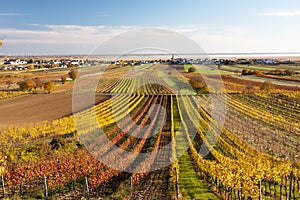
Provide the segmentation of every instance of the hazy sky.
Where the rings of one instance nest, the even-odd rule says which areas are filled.
[[[168,29],[185,35],[195,41],[207,52],[282,52],[300,52],[300,0],[254,0],[250,1],[236,0],[105,0],[92,0],[88,1],[60,0],[45,1],[37,0],[0,0],[0,37],[6,35],[4,44],[0,49],[0,54],[87,54],[98,44],[122,32],[145,27],[155,27]]]

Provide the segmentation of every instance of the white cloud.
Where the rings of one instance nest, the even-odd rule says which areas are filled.
[[[66,44],[95,44],[95,45],[106,40],[115,35],[123,32],[124,31],[134,29],[134,27],[118,26],[120,27],[96,26],[89,26],[67,25],[49,25],[27,24],[33,26],[39,26],[43,30],[31,30],[9,29],[0,29],[0,32],[7,35],[7,43],[14,44],[57,44],[61,45]]]
[[[28,14],[14,13],[0,13],[0,16],[5,16],[3,17],[12,16],[23,16]]]
[[[300,52],[300,49],[298,45],[294,45],[300,43],[300,36],[296,36],[296,35],[288,37],[283,37],[280,35],[271,35],[266,37],[259,35],[252,34],[240,35],[217,35],[203,34],[199,33],[191,38],[203,47],[207,52],[212,53],[234,53],[232,52],[241,53],[250,53],[254,52],[258,53],[277,52]]]
[[[174,26],[164,26],[159,28],[163,28],[173,30],[177,32],[188,34],[192,34],[196,32],[203,31],[207,29],[207,26],[204,24],[194,24],[190,25]]]
[[[29,42],[43,44],[96,44],[107,39],[124,32],[136,29],[142,28],[144,27],[132,26],[91,26],[69,25],[49,25],[29,24],[25,25],[39,27],[40,30],[31,30],[9,29],[0,29],[0,32],[7,35],[7,41],[11,43],[27,43]],[[223,37],[229,35],[242,35],[248,32],[244,28],[236,27],[218,27],[212,28],[205,25],[187,25],[185,26],[169,26],[157,27],[159,28],[172,30],[190,37],[203,33],[209,37],[211,36],[216,37]]]
[[[39,30],[0,29],[0,33],[3,35],[7,35],[6,42],[2,47],[1,52],[8,53],[24,53],[29,52],[59,54],[65,54],[66,51],[70,54],[75,54],[77,53],[86,54],[97,45],[121,33],[143,27],[129,26],[91,26],[69,25],[48,25],[28,24],[27,25],[39,27]],[[299,35],[291,35],[291,37],[279,37],[283,35],[271,36],[264,38],[258,34],[255,34],[247,28],[241,27],[214,27],[206,25],[187,25],[185,26],[165,26],[160,28],[172,30],[182,34],[194,40],[208,52],[265,52],[288,51],[300,51],[296,44],[298,41],[300,44],[300,39]],[[121,42],[119,46],[124,45]]]
[[[284,10],[282,11],[273,11],[262,13],[256,14],[259,16],[269,16],[274,17],[272,16],[277,17],[285,17],[300,16],[300,10],[296,10],[292,11],[293,10],[288,10],[284,11]]]

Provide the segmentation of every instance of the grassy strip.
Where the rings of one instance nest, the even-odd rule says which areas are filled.
[[[180,173],[179,185],[182,193],[185,199],[199,199],[203,200],[214,199],[219,199],[213,194],[213,190],[209,189],[209,185],[204,183],[199,177],[195,171],[193,165],[193,164],[189,155],[187,151],[180,157],[179,161]]]
[[[219,199],[214,195],[212,189],[211,191],[210,186],[202,181],[197,174],[193,166],[192,158],[189,155],[188,151],[185,150],[188,149],[188,143],[183,131],[182,127],[179,121],[180,120],[179,111],[175,100],[173,109],[174,125],[176,143],[176,147],[177,157],[179,157],[178,163],[180,172],[179,183],[179,188],[185,200],[186,199],[190,199],[213,200]]]
[[[196,72],[202,75],[206,75],[204,74],[209,75],[230,75],[233,74],[227,71],[225,71],[214,69],[209,69],[209,67],[206,67],[202,69],[199,69],[194,66],[190,64],[186,64],[184,65],[184,69],[187,73],[190,67],[195,68]]]
[[[137,70],[141,70],[148,67],[150,65],[148,64],[144,64],[137,66],[133,69]]]
[[[176,86],[176,82],[173,81],[168,74],[161,70],[159,70],[158,73],[158,77],[164,78],[163,79],[169,86],[174,87]]]

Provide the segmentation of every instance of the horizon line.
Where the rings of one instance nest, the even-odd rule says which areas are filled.
[[[299,55],[300,57],[300,52],[231,52],[223,53],[225,52],[211,53],[196,53],[192,52],[190,53],[149,53],[121,54],[114,53],[110,54],[90,54],[92,55],[86,54],[48,54],[44,53],[38,54],[27,53],[21,54],[0,54],[1,57],[5,56],[9,57],[18,56],[26,57],[33,56],[104,56],[102,57],[108,56],[106,57],[113,56],[173,56],[171,55],[177,56],[175,55],[184,56],[223,56],[221,55],[228,56],[239,56],[246,55],[244,56],[251,55]]]

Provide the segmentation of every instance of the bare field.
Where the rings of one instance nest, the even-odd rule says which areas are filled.
[[[15,125],[25,125],[31,123],[35,123],[45,121],[45,120],[52,121],[52,120],[67,116],[72,114],[72,94],[58,93],[54,94],[34,94],[26,96],[0,101],[0,126]],[[95,95],[95,105],[106,100],[110,97],[109,96],[101,95]]]

